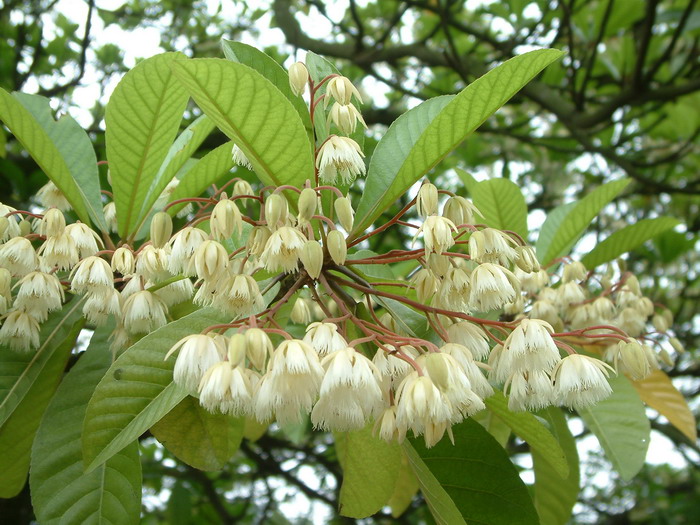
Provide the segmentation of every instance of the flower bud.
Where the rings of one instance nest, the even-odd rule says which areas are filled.
[[[134,255],[129,245],[123,245],[115,250],[114,254],[112,255],[111,268],[113,271],[118,272],[123,275],[129,275],[134,273],[135,265],[135,260]]]
[[[655,314],[652,319],[652,323],[654,327],[657,331],[663,333],[670,329],[665,317],[661,314]]]
[[[199,278],[206,279],[214,279],[222,274],[227,268],[229,261],[227,250],[220,243],[210,240],[206,240],[199,246],[194,254],[194,264],[196,273]]]
[[[255,226],[248,237],[247,248],[253,255],[259,256],[262,254],[267,242],[271,235],[271,232],[269,228],[265,226]]]
[[[446,275],[450,267],[450,260],[449,256],[444,255],[435,253],[431,253],[427,256],[426,261],[427,267],[432,271],[438,276],[442,277]]]
[[[527,273],[539,272],[540,268],[540,265],[534,250],[531,246],[517,246],[516,249],[518,256],[515,262],[520,269]]]
[[[679,353],[684,353],[685,349],[680,341],[677,337],[670,337],[669,342],[675,351]]]
[[[31,222],[25,219],[23,219],[18,223],[19,229],[19,236],[26,236],[32,233],[32,227]]]
[[[305,270],[306,270],[310,277],[317,279],[320,275],[323,265],[323,249],[317,240],[311,240],[306,242],[300,253],[300,258]]]
[[[40,225],[40,233],[45,236],[50,237],[56,237],[63,233],[66,227],[66,222],[63,214],[58,208],[51,208],[45,213]]]
[[[332,107],[328,119],[330,125],[332,121],[342,133],[349,135],[355,132],[356,127],[358,120],[366,128],[368,127],[360,113],[353,104],[343,105],[337,102]]]
[[[263,370],[267,358],[271,355],[274,348],[268,335],[262,330],[258,328],[249,328],[244,334],[246,341],[246,349],[248,358],[253,365],[259,370]]]
[[[246,347],[247,349],[246,339],[244,335],[240,333],[237,333],[229,338],[228,349],[228,357],[229,361],[233,366],[237,366],[243,363],[246,355]]]
[[[412,278],[412,282],[416,290],[417,297],[421,302],[425,302],[432,298],[437,290],[438,280],[432,272],[428,269],[423,268],[416,273]]]
[[[362,103],[362,99],[359,92],[349,79],[343,76],[336,76],[328,81],[327,92],[334,99],[339,103],[343,105],[347,105],[351,103],[352,95],[356,96],[358,100]]]
[[[436,352],[431,352],[425,355],[423,363],[428,374],[435,385],[442,390],[447,390],[449,387],[449,374],[448,365],[444,354]]]
[[[308,305],[305,299],[300,296],[295,302],[292,309],[290,316],[290,320],[295,323],[299,324],[308,325],[311,321],[311,313],[309,309]]]
[[[224,196],[215,206],[210,217],[210,228],[212,236],[217,240],[228,239],[237,231],[239,236],[242,234],[243,220],[240,212],[234,201],[230,200]]]
[[[305,224],[309,221],[316,211],[318,199],[318,197],[315,190],[311,188],[305,188],[301,193],[298,202],[298,207],[299,211],[298,216],[299,225]]]
[[[346,197],[342,197],[335,200],[334,205],[335,212],[342,227],[348,232],[352,230],[354,222],[354,211],[349,199]]]
[[[233,188],[232,192],[232,196],[249,195],[254,195],[253,190],[251,186],[247,181],[240,179],[235,182]]]
[[[344,265],[347,255],[347,246],[345,238],[341,232],[337,230],[331,230],[327,236],[327,248],[332,260],[339,265]]]
[[[268,226],[271,230],[275,231],[280,223],[284,224],[288,214],[288,207],[286,198],[280,194],[274,193],[269,195],[265,202],[265,217]]]
[[[168,213],[164,212],[158,212],[153,216],[150,227],[150,235],[152,243],[155,248],[163,248],[170,238],[172,233],[173,227],[172,219]]]
[[[309,75],[306,66],[301,62],[296,62],[289,67],[289,82],[292,92],[297,96],[303,94]]]
[[[105,220],[110,232],[116,233],[118,229],[118,226],[116,214],[116,207],[114,202],[108,202],[103,208],[103,212]]]
[[[475,214],[479,213],[478,209],[468,200],[460,196],[453,196],[446,201],[444,206],[442,215],[453,222],[457,226],[465,224],[472,224],[475,222],[474,218]]]
[[[562,282],[566,283],[572,281],[582,281],[586,278],[587,272],[586,268],[582,263],[577,261],[574,261],[570,263],[565,265],[563,271]]]
[[[430,215],[436,214],[438,209],[438,189],[432,184],[428,182],[422,185],[417,195],[416,208],[419,215],[423,218],[425,218]]]

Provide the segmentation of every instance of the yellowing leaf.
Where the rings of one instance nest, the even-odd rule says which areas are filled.
[[[670,378],[661,370],[657,370],[645,379],[632,382],[642,401],[668,419],[670,423],[674,426],[693,442],[697,441],[697,424],[694,416],[682,394],[673,385]]]

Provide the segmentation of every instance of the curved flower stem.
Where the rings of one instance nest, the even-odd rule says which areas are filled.
[[[263,312],[267,319],[271,319],[274,315],[293,295],[298,289],[304,285],[306,279],[304,277],[300,277],[289,289],[282,298],[278,300],[274,307],[271,308],[264,312]]]
[[[363,241],[364,240],[385,230],[394,224],[415,204],[417,198],[414,198],[405,206],[391,219],[381,226],[372,231],[367,233],[356,239],[351,236],[348,240],[348,248],[349,248]]]

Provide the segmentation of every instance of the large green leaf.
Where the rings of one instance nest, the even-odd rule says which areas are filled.
[[[164,356],[173,345],[185,336],[199,332],[208,326],[230,320],[227,316],[209,308],[197,311],[165,326],[144,337],[124,352],[111,366],[99,383],[88,405],[83,427],[83,435],[91,437],[83,441],[83,457],[87,472],[92,471],[136,439],[175,407],[187,396],[187,392],[173,383],[172,374],[175,357],[165,360]]]
[[[14,411],[0,428],[0,497],[6,498],[15,496],[24,486],[30,464],[31,449],[37,429],[47,406],[61,378],[69,356],[82,327],[82,323],[75,323],[63,339],[54,341],[55,347]]]
[[[404,167],[411,151],[423,133],[437,116],[454,98],[453,96],[441,96],[427,100],[398,117],[390,126],[377,145],[371,158],[364,190],[361,199],[357,206],[353,234],[355,236],[362,234],[385,209],[396,202],[403,192],[423,174],[416,176],[414,172]]]
[[[389,500],[393,494],[402,462],[400,446],[396,442],[389,443],[373,435],[371,424],[361,430],[334,434],[336,451],[343,471],[343,481],[341,485],[339,511],[341,515],[356,518],[365,518],[379,511]]]
[[[313,132],[308,108],[303,98],[294,94],[290,88],[288,72],[270,56],[254,47],[240,42],[222,39],[222,47],[226,58],[253,68],[266,78],[271,81],[292,104],[298,113],[309,136],[309,142],[313,141]]]
[[[561,224],[576,205],[576,202],[573,202],[560,205],[549,212],[540,230],[535,246],[538,259],[542,262],[546,252],[558,230]]]
[[[453,428],[455,445],[445,438],[432,448],[426,448],[421,438],[412,439],[411,444],[422,461],[453,502],[466,522],[493,525],[501,524],[538,525],[539,521],[532,501],[526,488],[506,451],[478,422],[468,419]],[[430,477],[426,483],[424,471],[414,466],[414,470],[422,486],[427,483],[430,490]],[[425,494],[432,511],[435,504],[430,503],[431,495]],[[439,523],[458,523],[455,521],[442,521],[433,513]],[[409,452],[409,460],[413,461]]]
[[[558,257],[567,254],[588,227],[597,214],[629,184],[630,180],[626,178],[606,183],[596,188],[570,208],[559,224],[549,243],[538,239],[537,248],[538,257],[543,264],[547,264]]]
[[[424,497],[432,515],[438,525],[467,525],[460,511],[450,495],[446,491],[441,483],[411,444],[406,440],[403,444],[403,450],[418,481],[420,489]]]
[[[599,265],[613,260],[619,256],[639,246],[663,232],[671,229],[680,223],[677,219],[669,217],[657,217],[659,218],[644,219],[634,224],[625,227],[615,232],[599,244],[590,252],[583,257],[581,262],[587,267],[592,269]]]
[[[54,120],[48,98],[22,93],[14,93],[14,95],[33,115],[59,150],[79,191],[94,224],[103,231],[108,231],[104,217],[98,168],[96,155],[90,137],[70,115],[64,114],[58,120]]]
[[[391,205],[413,184],[433,168],[491,115],[548,65],[562,56],[562,51],[544,49],[529,52],[511,59],[492,70],[468,86],[441,108],[436,116],[431,110],[422,118],[408,117],[409,112],[397,120],[392,127],[397,127],[389,138],[390,144],[380,149],[391,128],[377,146],[370,164],[364,193],[357,208],[354,235],[364,232],[383,211]],[[418,110],[424,103],[411,111]],[[412,125],[407,125],[412,121],[417,121]],[[432,110],[439,109],[433,105]]]
[[[496,391],[493,395],[485,399],[486,406],[509,426],[518,436],[528,443],[533,451],[537,451],[544,460],[548,461],[557,474],[563,479],[568,478],[569,468],[565,454],[557,440],[547,428],[530,412],[514,412],[508,409],[508,399],[500,392]]]
[[[25,353],[17,352],[6,347],[0,345],[0,425],[4,424],[17,408],[29,391],[48,362],[54,354],[62,349],[61,345],[72,332],[76,324],[82,318],[81,301],[73,301],[67,305],[60,311],[52,314],[46,322],[42,323],[40,337],[41,343],[38,349]]]
[[[90,223],[91,219],[86,200],[78,182],[74,178],[67,159],[63,157],[62,151],[42,125],[23,104],[19,97],[12,96],[0,87],[0,118],[32,157],[41,169],[55,184],[63,193],[81,220],[86,223]],[[73,128],[70,123],[61,125]]]
[[[527,224],[527,204],[518,186],[510,180],[502,178],[483,180],[469,189],[473,202],[483,216],[486,224],[494,228],[514,231],[526,240],[528,231]]]
[[[244,418],[236,418],[223,414],[213,414],[204,409],[196,398],[187,395],[172,411],[151,427],[151,432],[172,454],[185,463],[200,470],[220,470],[228,462],[239,447],[243,434]]]
[[[189,169],[183,174],[178,185],[175,189],[170,198],[171,202],[183,198],[199,196],[208,187],[226,174],[230,172],[234,165],[232,158],[232,152],[233,142],[227,142],[211,151],[199,160]],[[174,214],[186,205],[183,203],[169,208],[170,213]]]
[[[153,205],[166,187],[180,171],[215,127],[213,122],[206,115],[202,115],[189,125],[177,138],[170,148],[156,176],[152,182],[142,206],[139,216],[145,221],[151,211]]]
[[[635,389],[625,376],[620,375],[610,380],[614,393],[608,398],[591,407],[578,411],[585,424],[597,437],[607,457],[624,480],[630,480],[644,465],[650,438],[650,422],[646,415],[644,405]]]
[[[402,451],[401,463],[393,493],[387,504],[391,509],[391,513],[393,517],[397,518],[404,513],[407,508],[409,507],[420,487],[416,476],[411,466],[405,453]]]
[[[193,59],[173,62],[173,70],[196,102],[224,133],[236,143],[246,155],[257,174],[265,184],[302,186],[306,180],[314,178],[314,166],[312,146],[297,110],[275,85],[249,66],[222,59]]]
[[[535,506],[538,512],[541,525],[564,525],[568,522],[579,493],[579,460],[575,441],[568,427],[566,419],[561,409],[550,407],[539,414],[549,423],[551,431],[556,437],[565,453],[569,469],[569,475],[563,480],[542,454],[536,450],[532,451],[534,473],[535,477],[534,494]]]
[[[92,392],[113,361],[108,341],[111,329],[100,329],[93,335],[89,347],[63,380],[49,406],[38,430],[32,451],[30,482],[33,508],[39,522],[43,524],[84,525],[107,523],[117,523],[126,525],[139,523],[141,494],[141,469],[137,442],[133,442],[95,470],[87,474],[83,472],[82,449],[82,423]]]
[[[171,73],[170,65],[177,57],[185,57],[180,53],[163,53],[140,62],[122,78],[111,96],[106,108],[105,119],[106,131],[105,136],[107,157],[109,164],[120,235],[124,238],[136,232],[143,217],[143,205],[177,134],[188,99],[187,93]]]

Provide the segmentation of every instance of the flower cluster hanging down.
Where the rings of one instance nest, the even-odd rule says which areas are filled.
[[[356,105],[362,98],[349,79],[334,74],[314,84],[302,62],[290,68],[290,87],[298,97],[308,92],[311,119],[324,118],[331,134],[317,147],[315,169],[304,187],[255,187],[239,177],[205,197],[166,202],[177,181],[167,187],[150,222],[150,238],[137,247],[99,235],[82,222],[67,223],[68,201],[51,182],[38,194],[43,213],[22,212],[0,204],[0,343],[22,353],[39,347],[41,324],[65,303],[67,295],[82,296],[83,313],[92,327],[116,319],[111,345],[116,353],[172,320],[174,306],[189,302],[220,311],[231,320],[184,337],[171,348],[166,359],[174,359],[174,381],[188,390],[207,410],[287,425],[308,417],[317,429],[348,432],[371,424],[384,440],[403,440],[410,431],[434,446],[458,422],[479,412],[496,387],[505,390],[511,410],[537,410],[554,404],[579,409],[598,402],[612,393],[607,378],[615,372],[640,380],[670,358],[662,343],[681,349],[669,332],[670,312],[644,297],[634,274],[613,268],[598,278],[580,263],[566,259],[541,269],[532,247],[516,234],[479,224],[479,212],[470,201],[425,181],[414,198],[388,222],[367,233],[353,233],[354,213],[349,195],[341,190],[366,172],[362,147],[349,136],[365,123]],[[392,227],[414,230],[414,247],[378,254],[357,252],[366,240]],[[407,279],[378,278],[371,268],[412,267]],[[237,145],[232,153],[235,162],[254,171],[255,167]],[[116,232],[113,202],[106,203],[105,216]],[[174,211],[183,224],[174,231]]]

